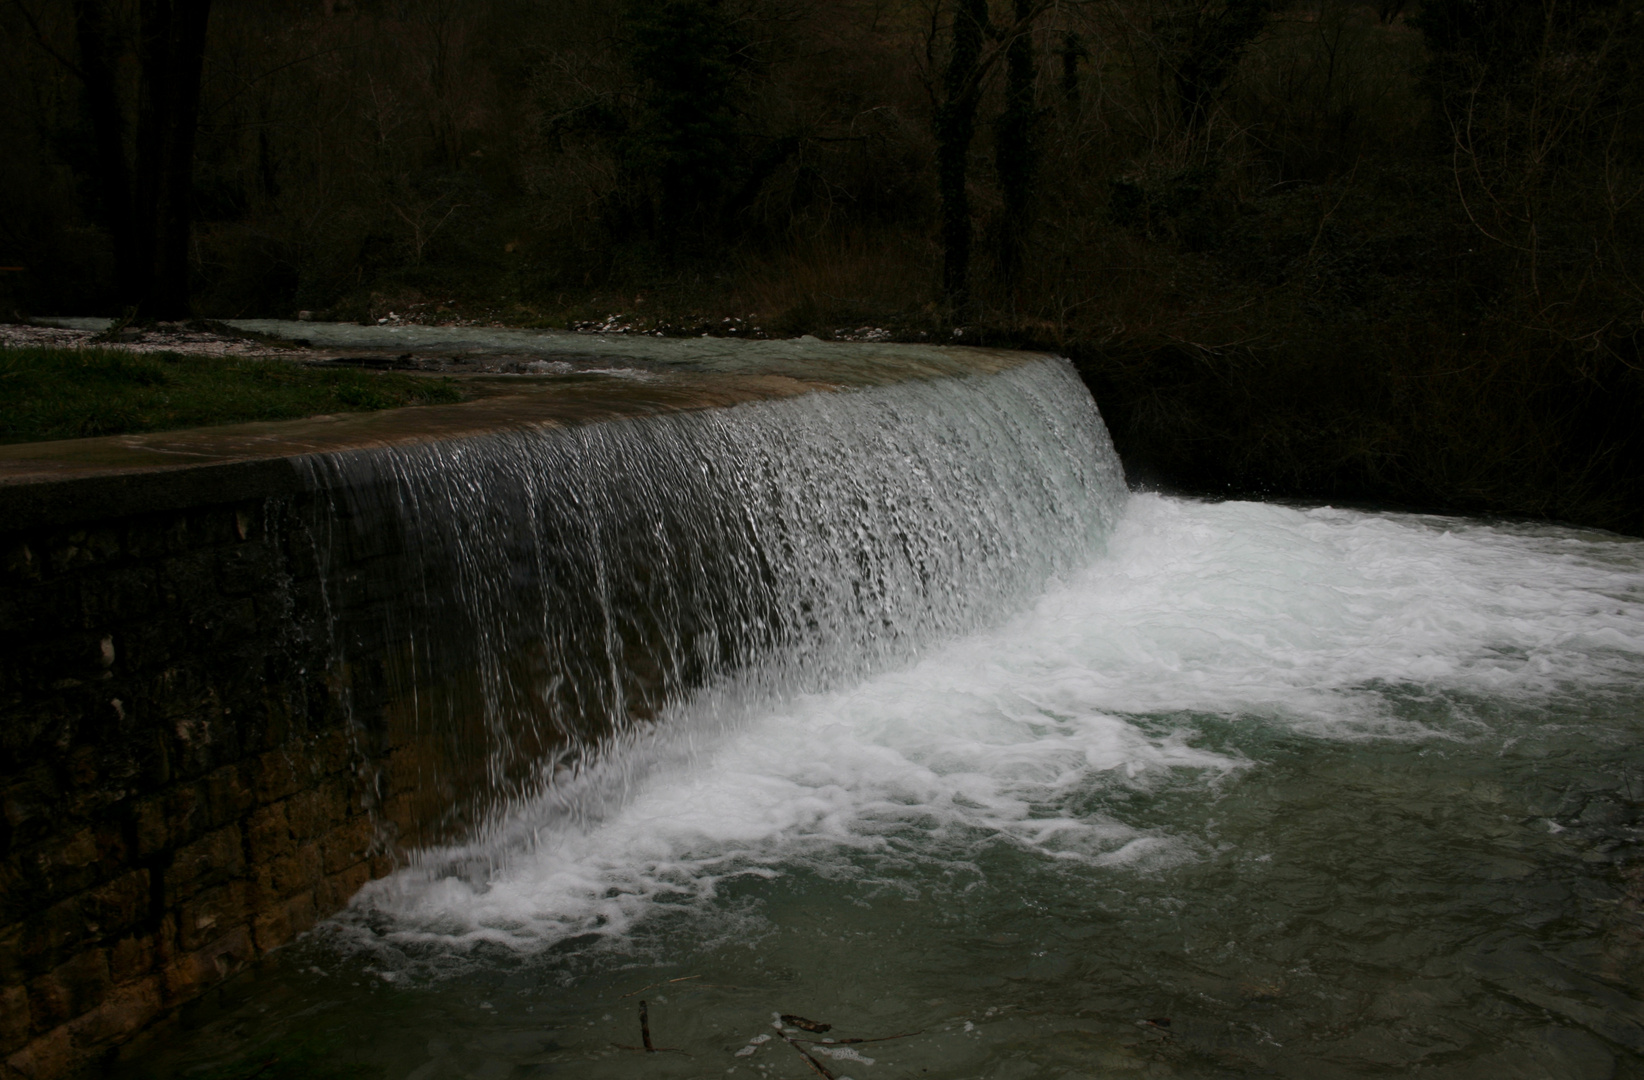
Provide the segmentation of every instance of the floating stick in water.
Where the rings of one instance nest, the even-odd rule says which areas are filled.
[[[625,999],[647,991],[651,989],[691,980],[699,979],[703,976],[698,975],[694,975],[667,980],[661,983],[650,984],[632,992],[620,996],[619,1000]],[[717,984],[705,984],[708,985],[719,985]]]
[[[812,1045],[820,1045],[843,1046],[893,1040],[910,1037],[923,1033],[921,1029],[913,1032],[896,1034],[891,1036],[867,1038],[858,1037],[854,1038],[810,1040],[796,1040]]]
[[[813,1033],[823,1033],[832,1029],[831,1024],[814,1021],[792,1014],[780,1014],[780,1020],[785,1024]]]
[[[693,1056],[681,1049],[666,1047],[658,1047],[653,1044],[648,1021],[648,1003],[642,999],[639,1003],[639,1017],[643,1047],[637,1047],[620,1044],[613,1044],[620,1049],[631,1050],[642,1050],[647,1053],[673,1052],[688,1056]]]
[[[837,1080],[833,1073],[793,1039],[783,1034],[784,1041],[802,1055],[812,1069],[825,1080]]]

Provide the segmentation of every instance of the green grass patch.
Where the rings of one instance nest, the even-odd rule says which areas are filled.
[[[457,402],[465,398],[455,380],[359,370],[308,368],[285,360],[186,356],[173,353],[138,354],[115,349],[0,348],[0,443],[15,443],[169,430],[250,421],[295,419],[314,415]]]

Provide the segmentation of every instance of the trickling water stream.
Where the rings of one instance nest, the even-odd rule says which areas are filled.
[[[450,769],[487,776],[466,818],[484,822],[487,834],[516,825],[509,809],[546,788],[558,799],[593,755],[631,769],[629,744],[672,709],[729,716],[794,691],[821,689],[907,659],[924,643],[975,628],[1078,564],[1108,533],[1126,497],[1120,467],[1087,393],[1066,361],[1037,360],[987,377],[931,380],[567,428],[542,428],[316,458],[312,483],[333,501],[331,544],[380,545],[383,533],[402,536],[410,558],[383,564],[393,579],[378,583],[384,638],[412,642],[398,697],[412,701],[422,687],[455,675],[461,687],[417,705],[425,738],[453,746]],[[713,704],[687,702],[696,690],[710,694]]]
[[[189,1033],[131,1063],[132,1073],[445,1077],[811,1076],[811,1066],[772,1029],[773,1013],[795,1013],[835,1025],[823,1038],[908,1038],[808,1047],[824,1067],[848,1077],[1338,1076],[1599,1077],[1644,1075],[1644,543],[1600,533],[1393,514],[1125,496],[1099,420],[1066,365],[1041,362],[984,378],[917,383],[669,418],[322,462],[343,522],[400,522],[425,569],[391,611],[422,629],[416,663],[478,670],[463,715],[427,715],[430,733],[476,730],[490,773],[484,829],[365,890],[349,911],[191,1017]],[[569,730],[575,767],[543,772],[530,757]],[[639,1050],[641,999],[660,1054]]]

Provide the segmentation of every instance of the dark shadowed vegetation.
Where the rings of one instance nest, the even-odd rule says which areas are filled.
[[[172,353],[137,353],[108,349],[0,348],[0,444],[157,431],[245,421],[291,419],[316,415],[461,401],[463,396],[453,380],[348,369],[313,369],[282,360],[183,356]]]
[[[1081,365],[1135,477],[1180,487],[1549,516],[1644,532],[1644,78],[1644,0],[626,0],[216,0],[204,41],[186,248],[168,214],[189,96],[174,78],[156,99],[157,55],[188,57],[185,2],[4,0],[0,239],[2,302],[20,313],[117,313],[164,305],[130,278],[182,249],[195,313],[374,319],[409,310],[558,326],[621,312],[632,325],[757,327],[774,335],[879,328],[904,336],[1054,347]],[[176,15],[160,54],[142,19],[161,7]]]

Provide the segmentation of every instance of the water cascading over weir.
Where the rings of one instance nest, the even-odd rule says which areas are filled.
[[[521,806],[533,805],[683,710],[729,724],[750,704],[829,686],[911,658],[924,643],[982,626],[1089,557],[1125,499],[1121,470],[1090,396],[1065,360],[982,350],[782,343],[600,343],[537,337],[538,359],[530,376],[484,381],[482,397],[465,405],[167,434],[12,447],[0,454],[6,636],[4,896],[0,917],[0,1058],[25,1075],[65,1075],[342,906],[362,884],[438,845],[509,831]]]

